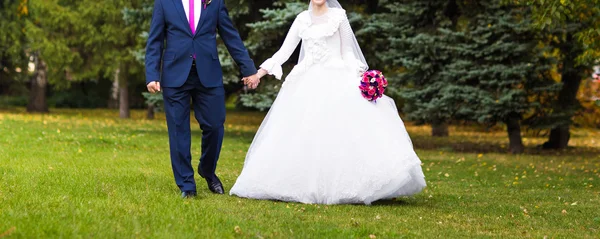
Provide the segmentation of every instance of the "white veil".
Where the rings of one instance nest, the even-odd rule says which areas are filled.
[[[363,53],[362,52],[359,45],[355,35],[353,31],[350,29],[352,31],[351,33],[353,41],[353,46],[352,46],[355,59],[356,59],[362,63],[363,70],[365,71],[368,69],[368,65]],[[326,0],[326,4],[328,8],[334,8],[343,9],[343,8],[340,3],[336,0]],[[299,61],[297,62],[301,62],[303,59],[305,54],[304,47],[304,43],[302,43],[300,52]],[[309,9],[307,10],[311,11],[313,6],[312,5],[312,0],[309,5]]]

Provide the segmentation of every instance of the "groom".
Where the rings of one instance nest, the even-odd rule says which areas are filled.
[[[223,186],[215,172],[224,134],[225,108],[225,91],[223,86],[222,71],[218,56],[216,34],[218,32],[232,57],[240,68],[245,82],[252,89],[258,84],[257,70],[229,16],[223,0],[155,0],[153,14],[146,49],[146,83],[149,92],[154,93],[162,90],[168,129],[171,162],[175,180],[184,198],[196,196],[196,186],[194,178],[194,171],[191,162],[190,100],[192,103],[195,117],[202,130],[202,153],[197,172],[206,180],[208,187],[213,193],[224,194]]]

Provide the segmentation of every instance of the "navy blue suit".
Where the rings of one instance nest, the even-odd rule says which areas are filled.
[[[197,191],[194,179],[194,170],[191,164],[191,158],[190,101],[192,101],[195,116],[202,130],[202,154],[200,160],[200,173],[208,179],[214,178],[224,133],[225,109],[225,92],[223,86],[222,71],[217,52],[216,38],[217,30],[232,57],[240,68],[242,76],[247,77],[255,74],[257,70],[229,16],[223,0],[214,0],[204,8],[203,4],[200,19],[196,26],[196,33],[192,34],[181,0],[155,0],[153,13],[146,50],[146,84],[156,81],[160,81],[163,93],[168,128],[171,159],[175,180],[181,191]],[[194,65],[194,54],[196,57]]]

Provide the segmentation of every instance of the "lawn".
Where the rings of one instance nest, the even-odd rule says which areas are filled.
[[[173,180],[168,151],[168,138],[163,115],[152,121],[144,120],[144,111],[132,112],[133,119],[119,120],[117,111],[101,110],[71,110],[53,109],[51,115],[25,114],[22,109],[0,110],[0,237],[17,238],[79,237],[94,238],[489,238],[600,238],[600,130],[578,129],[573,131],[571,144],[575,148],[564,151],[542,152],[534,147],[544,141],[544,137],[528,133],[524,139],[528,149],[525,155],[505,154],[506,134],[500,131],[485,132],[477,128],[463,126],[451,128],[451,138],[435,139],[428,136],[429,128],[425,126],[407,126],[422,162],[428,185],[422,193],[413,197],[381,202],[371,206],[357,205],[328,206],[243,199],[226,195],[212,195],[198,176],[199,198],[182,200]],[[226,127],[226,135],[218,171],[228,192],[242,168],[245,153],[263,117],[263,113],[229,112]],[[194,165],[198,160],[200,147],[200,128],[192,121]]]

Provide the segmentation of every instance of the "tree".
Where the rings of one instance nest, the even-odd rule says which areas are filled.
[[[293,1],[278,1],[272,4],[280,8],[270,9],[263,9],[260,11],[263,15],[264,20],[255,22],[247,25],[252,29],[245,43],[250,51],[254,52],[255,62],[258,68],[260,63],[273,55],[280,47],[292,23],[298,14],[307,9],[308,5],[305,3],[300,3]],[[264,79],[256,92],[242,94],[240,99],[243,106],[256,108],[260,110],[264,110],[269,108],[273,102],[281,86],[281,82]],[[298,57],[297,52],[290,57],[290,62],[294,62]],[[285,73],[292,68],[287,64]]]
[[[138,77],[143,69],[134,59],[130,52],[135,44],[137,32],[130,27],[124,27],[124,21],[121,11],[126,7],[136,6],[140,1],[113,0],[107,1],[77,0],[43,0],[31,0],[29,4],[31,15],[27,22],[26,33],[30,49],[36,65],[31,87],[31,95],[28,110],[33,111],[47,111],[47,105],[45,101],[45,94],[48,84],[52,84],[56,88],[68,88],[73,81],[96,80],[100,77],[113,78],[119,82],[120,115],[123,119],[129,117],[128,84],[128,79]]]
[[[522,153],[524,149],[521,136],[521,122],[526,116],[530,122],[538,116],[535,112],[551,106],[542,99],[552,97],[559,88],[552,78],[550,72],[553,63],[551,58],[546,57],[547,49],[538,46],[541,38],[545,35],[533,27],[531,17],[530,8],[511,5],[502,5],[496,0],[487,0],[468,5],[463,12],[469,20],[465,28],[460,31],[452,32],[445,34],[457,44],[451,46],[454,57],[452,61],[442,73],[452,83],[450,87],[444,89],[446,95],[443,99],[453,112],[453,119],[473,121],[492,125],[503,122],[506,126],[509,139],[509,149],[511,153]]]
[[[448,125],[453,116],[454,112],[445,97],[451,96],[453,86],[450,78],[446,77],[443,73],[453,58],[452,52],[448,46],[452,45],[447,36],[448,31],[442,31],[438,29],[447,29],[451,31],[457,27],[460,14],[457,3],[453,0],[418,1],[414,0],[404,0],[399,2],[392,3],[385,5],[389,12],[375,16],[369,26],[374,35],[381,31],[385,37],[377,45],[390,47],[379,51],[379,56],[392,67],[386,69],[390,83],[390,92],[398,94],[405,101],[404,111],[409,119],[414,120],[418,123],[427,123],[432,124],[432,136],[448,136]]]
[[[119,0],[99,1],[83,0],[76,6],[85,22],[86,29],[81,32],[81,40],[80,44],[84,46],[83,50],[86,54],[86,60],[91,64],[87,64],[84,72],[87,72],[87,77],[92,78],[101,75],[108,78],[112,78],[118,89],[119,114],[121,118],[130,118],[129,103],[129,86],[134,80],[143,81],[143,66],[136,58],[135,54],[132,54],[140,44],[139,34],[143,25],[133,24],[126,24],[128,19],[124,15],[127,9],[148,9],[147,5],[151,1],[143,0],[131,1]]]
[[[24,45],[26,42],[25,36],[22,30],[25,24],[25,19],[28,14],[28,10],[26,2],[13,0],[0,0],[0,94],[6,93],[10,93],[13,84],[22,81],[28,74],[27,67],[28,60],[24,50]]]
[[[27,108],[29,112],[48,112],[48,106],[46,100],[46,93],[48,84],[53,83],[60,87],[68,86],[69,81],[73,79],[73,69],[76,69],[82,65],[82,60],[79,54],[71,49],[70,45],[77,40],[77,29],[80,27],[75,23],[78,18],[77,12],[71,10],[70,7],[75,3],[66,1],[49,0],[29,0],[28,5],[30,14],[26,24],[25,32],[28,42],[28,50],[34,59],[34,71],[30,88],[30,98]]]
[[[574,0],[570,1],[558,0],[541,1],[525,0],[506,0],[512,2],[532,6],[534,15],[540,28],[555,30],[548,42],[559,50],[559,70],[561,77],[562,87],[554,105],[552,124],[548,125],[551,129],[548,141],[543,144],[543,148],[550,149],[562,149],[567,147],[570,137],[570,128],[573,116],[580,107],[579,103],[576,97],[582,80],[588,76],[594,63],[600,59],[600,30],[600,0]]]

